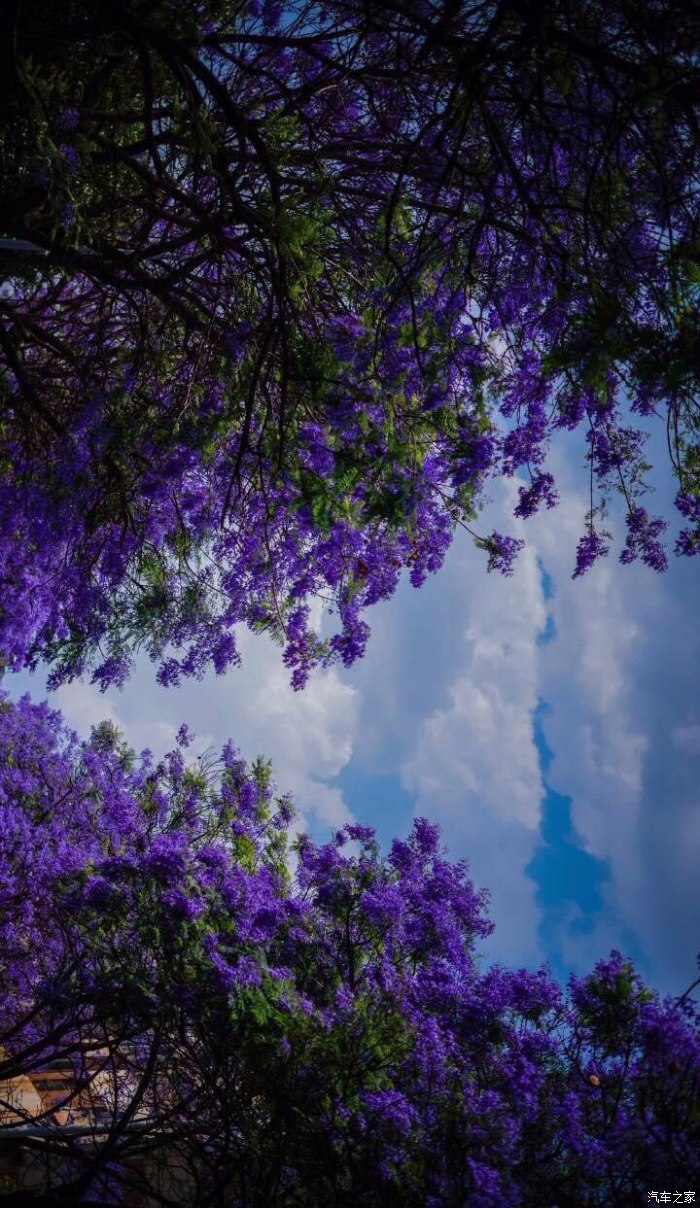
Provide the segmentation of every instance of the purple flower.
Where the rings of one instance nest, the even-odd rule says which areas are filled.
[[[576,578],[587,572],[596,560],[607,555],[609,551],[609,546],[598,532],[592,531],[582,537],[578,543],[575,569],[572,577]]]
[[[650,519],[645,509],[634,505],[626,516],[627,534],[625,546],[620,556],[621,563],[628,564],[640,558],[647,566],[661,573],[667,569],[668,562],[665,550],[658,537],[668,528],[667,522],[660,518]]]
[[[506,577],[512,575],[514,561],[524,545],[524,540],[500,534],[494,531],[489,537],[480,542],[489,554],[487,567],[488,571],[497,570]]]
[[[693,556],[700,551],[700,495],[690,495],[680,492],[676,497],[675,503],[681,514],[691,521],[693,527],[681,530],[675,546],[676,553],[686,556]]]
[[[519,501],[514,511],[515,516],[523,519],[534,515],[544,503],[548,510],[557,505],[558,499],[558,494],[555,488],[554,479],[550,473],[538,472],[533,475],[529,488],[519,487]]]
[[[56,116],[55,121],[56,127],[62,132],[68,133],[73,131],[77,128],[80,118],[79,110],[74,107],[69,106],[64,109]]]
[[[78,154],[76,148],[71,144],[61,144],[59,149],[64,158],[70,175],[76,175],[78,168]]]

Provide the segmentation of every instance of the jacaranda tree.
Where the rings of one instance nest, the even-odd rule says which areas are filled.
[[[57,682],[91,667],[100,685],[122,681],[139,645],[160,661],[161,682],[236,663],[235,624],[268,629],[281,641],[297,687],[317,662],[356,659],[367,642],[364,609],[393,592],[403,567],[416,585],[440,566],[457,524],[472,526],[488,478],[519,474],[519,517],[555,505],[557,489],[546,459],[549,441],[561,429],[574,431],[590,468],[590,510],[575,559],[576,575],[608,550],[605,510],[612,493],[621,493],[628,532],[620,558],[664,568],[663,523],[644,508],[644,425],[665,432],[684,522],[676,549],[697,553],[700,517],[698,433],[698,109],[700,98],[698,5],[684,1],[512,0],[293,0],[288,4],[254,0],[24,0],[13,4],[3,30],[0,343],[3,407],[0,431],[0,654],[13,669],[48,657]],[[513,536],[474,530],[491,567],[507,572],[520,542]],[[334,607],[339,631],[322,642],[309,624],[309,602],[320,595]]]
[[[129,1190],[147,1205],[227,1206],[362,1205],[458,1207],[633,1204],[653,1186],[695,1187],[700,1173],[700,1030],[692,996],[662,1002],[616,952],[563,994],[545,971],[510,970],[485,964],[478,945],[492,930],[463,862],[451,864],[440,849],[438,830],[423,819],[382,858],[370,828],[347,826],[323,846],[298,838],[293,878],[284,859],[293,807],[276,796],[266,765],[246,766],[229,745],[217,763],[185,762],[186,731],[162,763],[134,755],[108,724],[81,743],[47,706],[3,698],[0,712],[0,1170],[11,1145],[23,1149],[14,1190],[4,1182],[9,1202],[31,1204],[29,1188],[73,1202],[113,1201]],[[45,1070],[62,1072],[63,1092],[42,1110],[23,1108],[13,1089],[24,1074],[39,1080]]]

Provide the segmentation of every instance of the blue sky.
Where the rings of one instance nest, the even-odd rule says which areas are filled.
[[[417,592],[405,582],[393,600],[371,610],[372,637],[365,660],[351,668],[318,673],[303,693],[292,694],[278,649],[264,636],[242,635],[243,666],[225,676],[162,691],[145,661],[122,692],[101,696],[90,684],[75,683],[52,695],[72,725],[83,732],[106,715],[117,721],[135,746],[165,751],[183,720],[200,736],[200,747],[219,746],[230,736],[248,759],[260,753],[272,758],[280,790],[293,792],[304,823],[318,839],[351,818],[374,825],[383,844],[407,830],[417,812],[439,823],[451,857],[467,857],[474,883],[489,889],[496,930],[484,951],[503,963],[534,966],[546,959],[558,977],[585,970],[614,946],[633,957],[654,986],[678,994],[692,979],[700,938],[700,701],[698,689],[700,589],[697,561],[675,560],[663,578],[641,567],[622,568],[613,554],[582,580],[571,582],[574,553],[586,508],[585,477],[575,460],[556,452],[563,504],[555,511],[522,526],[508,518],[516,495],[516,483],[495,483],[483,529],[522,530],[529,542],[511,580],[486,575],[483,558],[464,534],[458,537],[442,571]],[[45,696],[43,676],[7,678],[8,689]],[[659,504],[671,494],[661,475]]]

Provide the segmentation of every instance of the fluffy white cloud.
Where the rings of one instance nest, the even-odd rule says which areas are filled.
[[[306,817],[313,816],[325,827],[337,827],[354,819],[338,788],[328,784],[352,758],[359,702],[356,690],[344,682],[335,668],[314,675],[304,691],[294,693],[289,684],[289,671],[282,663],[279,647],[246,632],[241,637],[242,666],[222,679],[195,686],[202,691],[202,715],[216,720],[217,735],[229,732],[246,757],[262,754],[271,759],[280,789],[294,793],[298,808]]]
[[[582,580],[571,581],[575,550],[587,506],[584,488],[561,458],[562,506],[525,526],[529,544],[511,581],[488,577],[466,541],[457,543],[437,581],[422,590],[433,599],[422,611],[403,594],[380,620],[360,675],[362,716],[357,752],[370,765],[386,771],[388,749],[398,754],[403,784],[415,797],[415,809],[440,823],[452,857],[467,856],[476,882],[490,887],[497,932],[488,949],[499,958],[528,963],[542,957],[537,945],[538,913],[526,869],[537,843],[542,781],[533,734],[533,710],[539,698],[551,704],[543,726],[553,756],[546,778],[553,789],[572,798],[572,820],[580,847],[606,865],[609,879],[597,888],[603,903],[596,915],[580,918],[573,901],[557,908],[560,961],[583,970],[614,946],[641,956],[653,980],[668,990],[679,989],[697,948],[700,891],[689,869],[700,848],[700,821],[691,766],[700,753],[695,667],[698,652],[688,564],[673,565],[667,577],[656,577],[644,567],[620,568],[615,551]],[[499,493],[485,523],[508,530],[509,500]],[[545,603],[537,567],[537,556],[556,585],[553,599]],[[538,644],[548,611],[553,621],[555,640]],[[419,642],[416,616],[423,616]]]
[[[145,659],[140,661],[124,689],[103,695],[88,682],[76,681],[50,695],[50,704],[61,709],[68,723],[86,737],[92,726],[103,720],[113,720],[136,750],[148,747],[157,758],[174,747],[177,730],[184,721],[196,737],[188,753],[195,756],[210,748],[219,749],[230,738],[248,761],[260,755],[271,759],[279,791],[293,794],[300,816],[300,827],[315,823],[321,833],[355,820],[338,787],[329,783],[352,758],[360,697],[356,689],[343,681],[336,668],[315,674],[303,692],[293,693],[280,651],[268,638],[244,632],[238,636],[243,665],[222,677],[208,676],[202,681],[184,681],[179,688],[162,689],[156,684],[154,667]],[[46,695],[43,675],[8,676],[4,684],[15,696],[26,690],[37,700]]]
[[[169,721],[131,718],[129,709],[125,710],[119,696],[103,696],[94,685],[83,681],[76,681],[58,688],[51,702],[60,709],[67,723],[83,736],[87,736],[94,725],[101,721],[110,720],[120,729],[129,745],[138,751],[148,748],[157,760],[174,747],[179,726]],[[213,745],[210,734],[197,734],[189,752],[189,757],[196,757]]]
[[[583,849],[609,864],[610,879],[603,889],[604,906],[588,935],[562,925],[559,936],[564,960],[583,968],[612,945],[641,953],[653,978],[669,988],[679,988],[685,976],[680,967],[692,970],[693,918],[697,922],[700,894],[680,870],[685,858],[680,848],[698,851],[698,818],[695,801],[682,788],[687,757],[700,754],[700,729],[686,713],[682,724],[672,722],[678,711],[686,710],[689,685],[688,662],[696,642],[688,589],[688,565],[673,565],[667,576],[658,578],[644,567],[620,568],[613,553],[582,580],[570,582],[570,564],[586,504],[562,466],[565,503],[559,508],[555,524],[533,523],[536,546],[557,588],[551,607],[559,638],[541,650],[541,693],[553,706],[545,725],[547,741],[554,755],[547,779],[555,790],[572,798],[572,819]],[[669,737],[677,755],[669,758]]]
[[[157,757],[173,747],[177,731],[183,720],[197,737],[190,751],[196,755],[208,748],[220,748],[230,737],[247,760],[262,755],[271,759],[280,791],[293,793],[303,821],[315,819],[326,829],[352,821],[352,814],[337,787],[327,784],[352,757],[358,703],[356,690],[343,682],[335,669],[315,675],[304,693],[293,693],[278,648],[269,639],[245,633],[239,637],[243,665],[220,678],[184,682],[178,689],[161,689],[155,682],[154,668],[147,662],[140,663],[123,691],[103,695],[92,685],[80,681],[60,688],[52,697],[71,725],[86,735],[93,724],[106,718],[114,721],[123,731],[128,742],[138,749],[149,747]]]
[[[533,733],[533,714],[538,702],[538,639],[546,624],[546,609],[540,574],[533,550],[523,553],[510,580],[484,575],[475,550],[464,540],[453,552],[450,572],[468,600],[462,632],[454,635],[457,643],[447,703],[424,717],[417,727],[414,751],[402,766],[402,784],[416,796],[416,810],[439,822],[451,853],[468,857],[475,881],[489,887],[497,932],[488,949],[500,958],[525,963],[538,959],[536,932],[538,919],[532,882],[524,873],[536,845],[543,785]],[[515,487],[502,497],[499,510],[511,512]],[[464,588],[472,581],[473,589],[468,596]],[[482,570],[482,576],[474,583],[476,569]]]

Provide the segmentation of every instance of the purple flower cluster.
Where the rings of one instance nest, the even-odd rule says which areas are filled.
[[[488,1204],[495,1194],[514,1208],[538,1202],[594,1205],[611,1196],[630,1202],[657,1182],[692,1184],[700,1172],[700,1020],[691,999],[662,1001],[644,986],[629,962],[616,952],[563,993],[546,972],[485,965],[478,946],[493,928],[463,862],[451,863],[441,848],[438,828],[422,819],[382,858],[371,827],[347,825],[326,845],[298,839],[296,874],[290,878],[283,847],[290,820],[288,800],[276,801],[267,765],[248,767],[228,744],[215,775],[184,761],[180,746],[155,767],[147,752],[138,760],[106,723],[85,743],[66,730],[58,714],[25,699],[0,701],[0,1082],[70,1059],[81,1094],[105,1095],[120,1142],[120,1183],[145,1190],[142,1145],[165,1146],[164,1162],[184,1161],[192,1181],[181,1185],[179,1202],[204,1206],[224,1187],[231,1202],[243,1202],[251,1187],[263,1203],[336,1202],[338,1186],[363,1205]],[[79,1161],[86,1188],[101,1177],[101,1149],[82,1146]],[[70,1164],[47,1168],[54,1193],[70,1184]],[[139,1130],[129,1131],[130,1086],[139,1087]],[[126,1091],[110,1101],[103,1071]],[[100,1061],[89,1063],[98,1036]],[[175,1128],[176,1150],[166,1138]]]
[[[579,540],[576,556],[576,564],[573,577],[575,578],[587,572],[598,559],[608,555],[609,547],[603,535],[592,530]]]
[[[620,556],[620,562],[629,563],[639,558],[654,570],[661,572],[667,570],[667,558],[665,550],[659,538],[669,525],[661,518],[651,519],[645,509],[639,506],[633,506],[627,517],[627,536],[625,547]]]
[[[652,34],[620,0],[587,15],[600,57],[571,42],[569,6],[554,3],[543,60],[521,7],[486,36],[478,6],[405,6],[372,15],[357,1],[199,5],[185,18],[178,0],[171,0],[150,19],[110,11],[98,36],[90,23],[53,24],[40,45],[55,47],[52,70],[33,70],[29,29],[22,34],[27,130],[2,151],[19,192],[14,236],[37,248],[29,271],[11,271],[3,286],[4,421],[0,430],[0,653],[12,669],[49,660],[56,684],[90,669],[101,688],[124,682],[135,648],[149,651],[164,683],[237,664],[236,625],[268,630],[279,641],[296,688],[316,665],[360,658],[369,636],[364,611],[393,593],[403,571],[417,587],[441,566],[457,525],[472,523],[490,478],[523,474],[515,514],[522,519],[557,502],[555,482],[545,465],[550,438],[559,428],[583,432],[596,510],[616,490],[624,497],[629,530],[622,558],[664,567],[660,521],[643,519],[644,436],[624,421],[629,410],[666,425],[681,489],[679,507],[688,522],[675,547],[685,555],[698,551],[697,369],[691,319],[697,305],[694,211],[698,172],[691,80],[696,69],[672,0],[663,0]],[[519,543],[511,535],[476,536],[490,567],[508,575]],[[312,598],[329,600],[339,631],[323,642],[308,624]],[[588,533],[579,546],[575,575],[603,553],[603,537]],[[458,66],[454,46],[480,46],[476,82]],[[634,82],[646,63],[665,80],[641,103]],[[158,105],[145,63],[162,64]],[[111,35],[122,57],[104,59]]]

